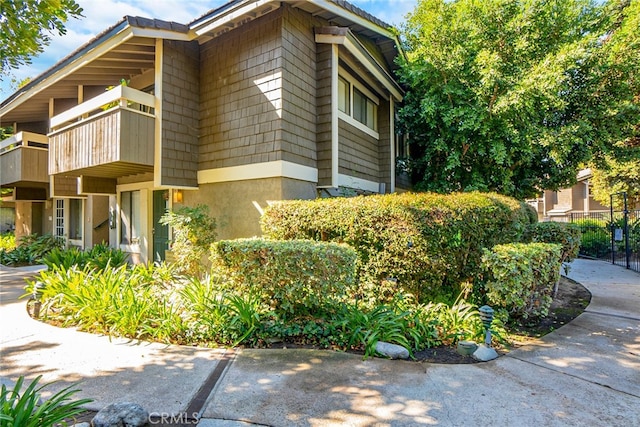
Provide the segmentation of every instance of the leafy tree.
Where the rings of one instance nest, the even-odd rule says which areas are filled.
[[[605,166],[599,167],[592,167],[593,178],[590,181],[592,191],[594,199],[606,206],[610,205],[610,195],[615,193],[626,192],[628,202],[630,206],[640,205],[640,156],[632,159],[620,160],[609,158]]]
[[[630,204],[640,204],[640,122],[637,112],[640,101],[640,1],[619,0],[610,2],[606,7],[607,31],[603,38],[602,50],[600,58],[603,90],[611,97],[607,106],[620,115],[626,115],[637,118],[620,124],[625,127],[608,155],[593,160],[590,165],[593,172],[592,187],[594,198],[605,205],[609,206],[611,193],[626,192]]]
[[[629,99],[628,89],[629,79],[637,65],[638,48],[624,46],[623,29],[627,38],[639,38],[628,9],[638,7],[638,1],[616,0],[603,5],[590,0],[453,0],[421,0],[401,30],[406,43],[407,61],[401,61],[401,80],[409,87],[399,120],[409,135],[412,157],[408,167],[418,189],[442,192],[477,190],[493,190],[519,198],[532,197],[542,189],[554,189],[574,182],[578,168],[588,160],[601,159],[614,150],[614,143],[629,137],[640,122],[638,99]]]
[[[3,139],[9,138],[12,134],[13,136],[13,128],[10,126],[6,127],[0,127],[0,141],[5,140]]]
[[[82,16],[82,8],[73,0],[0,0],[0,10],[2,11],[0,19],[0,79],[8,69],[15,69],[22,65],[29,64],[32,57],[42,52],[45,46],[51,42],[51,34],[56,32],[61,35],[66,33],[65,24],[70,17],[78,18]]]

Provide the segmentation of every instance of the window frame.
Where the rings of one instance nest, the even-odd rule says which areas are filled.
[[[70,198],[68,204],[69,202],[68,233],[69,240],[75,244],[81,243],[84,238],[84,199]]]
[[[56,237],[65,238],[65,212],[64,199],[58,198],[60,199],[55,199],[54,214],[54,234]]]
[[[141,232],[141,217],[142,213],[141,200],[142,195],[140,190],[121,191],[120,194],[119,238],[120,244],[129,247],[135,246],[140,244]],[[137,200],[134,196],[134,193],[138,193]]]
[[[357,128],[379,140],[380,136],[378,130],[378,110],[380,103],[380,99],[367,88],[353,77],[349,73],[346,69],[340,66],[338,70],[338,79],[345,81],[348,85],[348,106],[349,114],[338,108],[339,118]],[[365,106],[371,106],[374,108],[373,115],[373,128],[367,124],[362,122],[354,117],[355,108],[354,103],[356,89],[366,101]],[[365,122],[369,115],[368,109],[365,107]],[[339,90],[337,103],[340,103],[340,92]]]

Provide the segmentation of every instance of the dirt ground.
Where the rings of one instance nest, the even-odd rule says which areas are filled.
[[[591,299],[591,294],[584,286],[566,277],[562,277],[560,283],[557,296],[553,300],[548,316],[542,319],[538,323],[529,325],[510,325],[508,329],[512,342],[510,347],[497,348],[499,354],[504,354],[512,349],[520,347],[535,338],[539,338],[569,322],[582,313],[588,305]],[[415,357],[417,361],[433,363],[455,364],[478,363],[470,356],[459,355],[454,347],[436,347],[416,353]]]

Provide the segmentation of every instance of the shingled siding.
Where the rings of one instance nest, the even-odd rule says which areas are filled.
[[[201,46],[200,107],[200,128],[199,169],[203,170],[282,160],[282,124],[280,118],[282,114],[282,66],[281,11],[277,11],[244,25],[241,31],[232,31],[212,40]]]
[[[379,141],[362,131],[347,123],[339,119],[339,173],[380,183],[379,152]]]
[[[379,148],[379,182],[382,182],[386,184],[386,191],[387,193],[391,191],[391,145],[390,134],[391,130],[390,113],[390,104],[388,100],[381,99],[378,109],[378,128],[380,139],[378,144]]]
[[[328,44],[318,44],[316,51],[316,81],[317,89],[316,93],[317,117],[316,130],[317,128],[317,144],[318,186],[331,186],[332,164],[332,136],[331,111],[332,107],[331,100],[331,85],[332,45]]]
[[[197,42],[189,42],[169,41],[165,40],[164,44],[162,88],[162,138],[161,185],[168,185],[197,187],[199,107],[199,47]]]
[[[316,48],[315,37],[313,28],[314,24],[310,15],[285,5],[283,9],[282,40],[282,95],[283,99],[282,120],[282,159],[316,168]]]

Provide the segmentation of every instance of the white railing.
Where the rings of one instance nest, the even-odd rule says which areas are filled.
[[[3,154],[16,148],[28,146],[36,148],[44,148],[48,147],[48,136],[30,132],[22,131],[0,142],[0,154]]]
[[[101,109],[106,111],[113,107],[125,108],[146,114],[154,108],[155,102],[155,98],[153,95],[125,86],[118,85],[101,95],[95,97],[51,118],[50,125],[52,131],[56,131],[60,127],[71,122],[75,122],[79,119],[90,116],[91,113]],[[133,105],[143,108],[142,109],[129,108]]]

